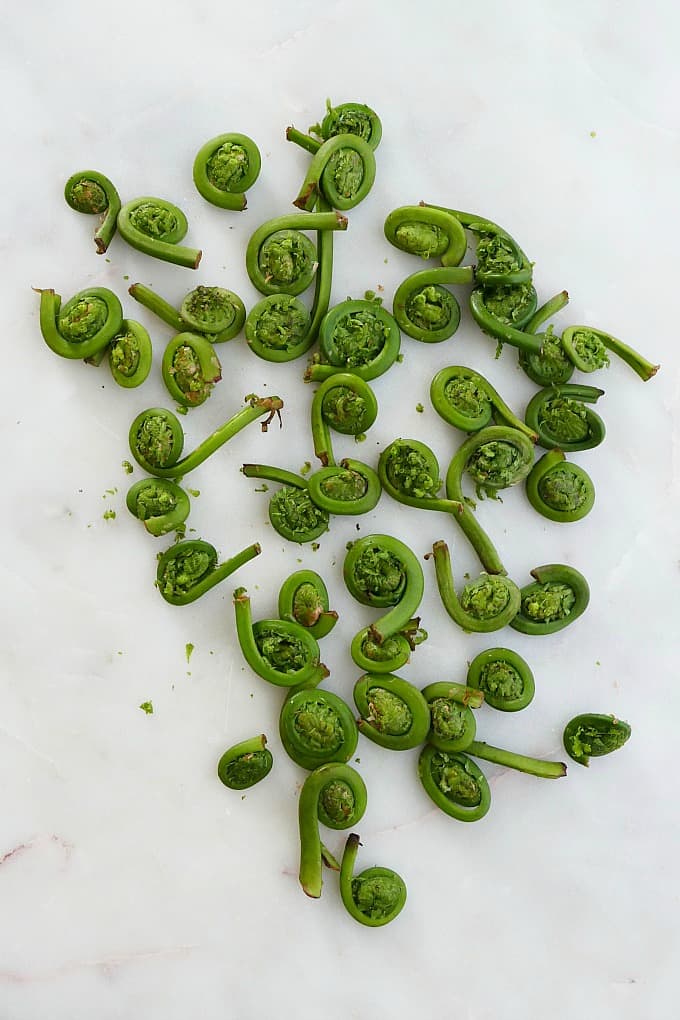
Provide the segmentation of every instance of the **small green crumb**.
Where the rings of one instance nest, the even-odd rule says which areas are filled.
[[[125,274],[124,276],[123,274],[123,279],[127,281],[130,278],[129,275]]]
[[[421,413],[425,412],[424,411],[424,407],[421,402],[416,405],[416,412]]]
[[[469,580],[471,575],[470,574],[469,572],[465,572],[463,576],[464,576],[464,579]]]
[[[145,701],[139,705],[139,708],[147,714],[153,714],[154,711],[152,701]]]
[[[111,509],[107,509],[103,515],[103,520],[112,520],[116,518],[116,511]]]
[[[186,525],[183,521],[183,523],[179,524],[175,530],[175,536],[174,543],[176,544],[181,541],[185,537],[186,533]]]
[[[118,491],[116,487],[105,490],[105,492],[102,496],[103,499],[105,499],[107,495],[115,495]]]
[[[320,543],[316,542],[311,542],[311,547],[312,551],[317,552],[320,547]]]
[[[358,757],[354,759],[355,763],[359,764],[361,763],[361,759]]]
[[[388,264],[388,258],[385,258],[384,260],[384,264]]]
[[[368,301],[373,301],[376,297],[376,293],[372,290],[366,290],[364,295],[364,299]]]
[[[595,664],[596,666],[600,666],[601,664],[600,660],[596,660]]]
[[[355,435],[354,440],[355,438],[355,443],[361,443],[365,441],[367,437],[365,433],[359,433]]]
[[[123,651],[117,651],[117,655],[121,656],[123,655]]]
[[[597,132],[593,130],[591,130],[590,133],[589,132],[591,138],[595,138],[597,136]]]
[[[297,558],[296,561],[296,562],[300,564],[304,561],[300,558]]]
[[[192,497],[197,498],[201,495],[200,490],[187,488],[187,490],[186,490]]]
[[[107,257],[105,260],[107,263],[111,263],[111,259]]]
[[[309,461],[305,461],[304,465],[300,469],[300,474],[305,477],[311,470],[312,465]]]
[[[241,798],[242,801],[246,799],[246,795],[242,793]]]
[[[133,471],[133,466],[130,461],[124,460],[121,465],[123,469],[126,474],[131,474]]]
[[[263,483],[260,487],[256,487],[254,491],[257,492],[267,492],[269,488],[267,484]]]
[[[186,660],[188,664],[190,660],[195,647],[193,643],[186,643],[185,647]]]
[[[404,355],[401,353],[399,353],[396,358],[397,363],[403,363],[404,359]]]
[[[188,411],[188,407],[178,406],[175,409],[176,413],[183,415],[186,415]]]

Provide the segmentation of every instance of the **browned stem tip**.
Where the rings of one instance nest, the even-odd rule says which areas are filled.
[[[97,254],[104,254],[107,250],[107,245],[100,237],[95,238],[95,243],[97,250]]]
[[[194,263],[193,268],[195,271],[197,269],[200,263],[202,256],[202,250],[198,250],[197,255],[197,256]]]

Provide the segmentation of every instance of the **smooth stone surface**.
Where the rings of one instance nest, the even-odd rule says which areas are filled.
[[[48,15],[44,4],[18,6],[0,41],[6,110],[1,247],[6,315],[3,380],[2,647],[0,734],[0,1015],[9,1020],[157,1020],[261,1016],[351,1018],[428,1015],[479,1020],[674,1019],[678,936],[677,860],[678,350],[673,302],[677,287],[678,11],[674,4],[613,3],[364,4],[208,5],[78,2]],[[238,472],[242,462],[263,461],[296,470],[313,457],[307,421],[313,388],[301,384],[303,365],[271,366],[252,357],[242,338],[218,348],[224,376],[208,403],[182,419],[189,449],[236,410],[247,392],[284,396],[284,429],[250,427],[186,480],[197,491],[188,525],[227,555],[259,539],[263,555],[196,604],[181,610],[164,604],[154,587],[156,553],[172,542],[152,539],[125,509],[127,445],[128,424],[144,406],[171,405],[160,382],[160,355],[172,332],[127,297],[128,284],[141,280],[175,303],[199,283],[225,285],[255,303],[242,258],[247,239],[261,221],[290,210],[309,156],[284,140],[287,123],[304,129],[323,115],[325,96],[368,102],[384,121],[375,189],[335,240],[334,301],[375,289],[389,302],[400,280],[423,265],[387,245],[381,227],[389,209],[422,199],[472,210],[506,225],[536,262],[535,279],[542,300],[566,286],[572,300],[555,325],[584,322],[603,327],[663,364],[659,376],[645,385],[622,363],[586,380],[607,390],[598,407],[609,430],[603,447],[574,457],[594,477],[598,496],[591,515],[571,527],[552,524],[530,511],[521,486],[477,509],[519,585],[537,563],[568,562],[587,574],[593,597],[585,617],[552,638],[532,639],[508,630],[487,638],[458,631],[441,608],[430,563],[421,615],[430,635],[402,674],[418,684],[464,678],[467,661],[490,644],[507,644],[528,658],[536,678],[536,700],[516,717],[480,709],[480,739],[559,761],[564,722],[582,711],[612,712],[632,723],[633,735],[625,749],[551,784],[489,765],[493,808],[479,824],[460,825],[435,810],[418,785],[415,753],[391,754],[361,738],[357,756],[370,793],[358,864],[394,866],[408,884],[408,903],[396,923],[379,931],[361,928],[344,912],[330,871],[319,902],[307,901],[298,885],[297,797],[305,774],[285,758],[276,730],[281,694],[249,673],[236,642],[230,593],[237,584],[248,586],[256,619],[274,615],[280,581],[302,563],[322,572],[342,620],[322,647],[331,689],[349,699],[357,672],[347,653],[351,636],[372,617],[345,593],[340,570],[347,540],[372,532],[394,532],[423,556],[440,537],[450,542],[459,579],[479,566],[451,520],[382,501],[365,519],[334,519],[317,552],[283,543],[267,524],[267,496]],[[494,361],[494,343],[478,332],[464,306],[462,326],[451,342],[427,347],[403,338],[404,361],[375,383],[380,415],[363,446],[339,436],[335,453],[376,463],[379,450],[399,434],[427,441],[445,466],[463,436],[445,426],[428,404],[429,381],[442,366],[456,362],[481,370],[520,414],[534,391],[509,347]],[[110,286],[151,333],[157,353],[151,379],[138,391],[120,390],[107,371],[57,359],[40,340],[36,287],[53,287],[65,298],[88,284]],[[197,273],[152,261],[115,238],[106,257],[94,254],[92,217],[78,216],[62,201],[63,182],[79,167],[101,169],[127,198],[152,193],[177,201],[190,219],[186,242],[205,250]],[[243,214],[211,208],[192,188],[192,157],[206,139],[235,129],[255,138],[264,163]],[[264,730],[276,760],[270,777],[242,797],[219,784],[215,766],[226,746]],[[342,832],[326,840],[340,853]]]

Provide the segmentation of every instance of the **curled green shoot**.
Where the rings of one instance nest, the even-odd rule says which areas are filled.
[[[117,222],[119,233],[129,245],[147,255],[186,268],[197,269],[203,253],[199,250],[180,245],[188,230],[188,223],[185,215],[177,206],[160,198],[144,196],[124,204],[119,211]]]
[[[247,477],[276,482],[284,486],[269,500],[269,520],[276,532],[289,541],[300,543],[312,542],[328,529],[329,521],[329,513],[316,505],[311,498],[307,480],[299,475],[276,466],[257,464],[243,464],[241,471]]]
[[[589,326],[578,325],[567,328],[562,335],[562,345],[567,356],[579,371],[588,373],[609,366],[609,352],[621,358],[644,381],[650,380],[657,372],[660,366],[652,363],[622,341],[603,331]]]
[[[354,865],[360,841],[359,834],[351,833],[346,841],[340,872],[340,890],[343,903],[350,915],[361,924],[371,927],[379,927],[389,923],[396,918],[406,904],[407,892],[403,879],[393,870],[377,866],[366,869],[355,876]]]
[[[516,584],[505,576],[482,573],[476,580],[468,582],[462,589],[460,596],[456,593],[449,550],[446,542],[438,541],[433,546],[432,554],[435,566],[437,584],[444,608],[455,623],[467,632],[490,633],[502,628],[512,621],[520,609],[520,591]]]
[[[220,362],[209,340],[198,334],[182,332],[171,339],[166,347],[162,361],[162,377],[169,394],[181,405],[188,408],[199,406],[205,402],[211,394],[213,386],[222,379]]]
[[[606,431],[604,423],[601,418],[589,405],[597,402],[604,393],[601,389],[584,385],[564,384],[545,388],[536,393],[527,406],[525,416],[526,424],[536,432],[539,444],[547,450],[558,448],[565,452],[575,452],[594,448],[604,440]]]
[[[583,519],[592,509],[595,499],[595,488],[591,478],[584,469],[568,461],[561,450],[555,449],[545,453],[533,467],[526,480],[526,491],[528,500],[536,511],[549,520],[556,522],[569,523]]]
[[[143,523],[149,534],[158,537],[180,528],[190,514],[190,498],[183,489],[171,480],[151,478],[138,481],[131,486],[126,497],[126,504],[130,513]]]
[[[572,623],[585,612],[589,602],[589,587],[586,580],[580,572],[573,568],[562,564],[548,564],[533,569],[530,574],[536,579],[533,583],[521,589],[521,609],[510,624],[515,629],[528,635],[545,635],[557,632]]]
[[[238,641],[245,659],[252,670],[264,680],[276,686],[288,688],[303,685],[313,687],[328,675],[328,670],[320,661],[318,642],[308,629],[288,620],[264,620],[253,622],[250,600],[246,589],[241,587],[234,592],[235,617]]]
[[[563,735],[563,744],[569,756],[576,762],[584,766],[589,766],[591,757],[603,756],[621,748],[631,736],[631,726],[613,715],[586,713],[572,718],[566,725]]]
[[[329,598],[326,586],[319,574],[310,570],[303,569],[294,572],[283,583],[279,592],[278,603],[278,611],[281,619],[287,619],[307,628],[317,640],[328,635],[337,622],[338,613],[329,609]]]
[[[150,373],[153,354],[151,341],[147,331],[140,323],[124,318],[120,332],[113,339],[108,348],[109,365],[114,381],[123,388],[136,388],[144,382]]]
[[[123,328],[123,316],[121,304],[116,295],[107,288],[93,287],[77,293],[62,306],[61,296],[52,289],[35,289],[40,295],[40,328],[44,341],[54,353],[67,359],[78,360],[95,359],[104,353],[110,344]]]
[[[459,276],[466,271],[455,267],[451,268],[440,267],[421,271],[406,278],[399,286],[395,292],[393,300],[393,314],[401,330],[411,338],[424,343],[440,343],[454,335],[460,322],[460,306],[454,295],[443,285],[463,282]]]
[[[390,609],[384,616],[359,632],[352,641],[350,651],[356,665],[367,672],[384,674],[394,672],[409,661],[411,650],[426,637],[414,615],[422,599],[424,588],[423,571],[417,558],[405,544],[388,535],[368,535],[353,544],[346,555],[343,567],[344,580],[351,595],[364,605]]]
[[[420,202],[421,207],[429,213],[440,212],[455,218],[461,226],[473,234],[477,245],[476,252],[477,264],[475,268],[475,281],[487,287],[512,286],[530,283],[532,278],[532,266],[526,255],[514,238],[498,224],[476,214]]]
[[[241,211],[246,208],[247,202],[245,193],[256,181],[260,173],[261,161],[259,149],[253,140],[247,136],[239,133],[228,133],[219,135],[207,142],[199,149],[193,164],[193,178],[196,188],[205,200],[218,207],[235,211]]]
[[[284,403],[277,397],[260,398],[255,395],[248,395],[245,406],[210,435],[189,454],[180,459],[184,441],[184,435],[180,422],[172,412],[163,408],[150,408],[140,413],[131,424],[129,435],[129,445],[133,457],[142,468],[156,477],[177,478],[187,474],[201,464],[218,449],[249,424],[262,418],[261,427],[264,432],[275,415],[279,415]]]
[[[491,793],[486,778],[480,769],[465,753],[439,750],[428,743],[420,754],[418,765],[418,771],[421,782],[426,792],[436,806],[445,813],[459,821],[470,822],[479,820],[485,816],[491,804]]]
[[[370,144],[357,134],[339,134],[330,138],[322,144],[312,158],[307,173],[293,204],[298,208],[311,213],[319,198],[323,198],[332,208],[344,211],[355,207],[368,195],[374,182],[376,169],[375,156]]]
[[[406,750],[416,747],[425,742],[430,726],[430,712],[423,694],[409,682],[390,673],[366,673],[356,682],[353,693],[354,701],[360,716],[358,723],[359,731],[375,743],[392,750]]]
[[[319,767],[307,777],[300,793],[299,804],[300,857],[299,880],[304,892],[312,898],[320,897],[322,889],[322,866],[324,859],[324,849],[320,839],[319,822],[333,829],[340,830],[349,828],[357,824],[364,815],[367,802],[366,786],[358,772],[345,763],[329,763]]]
[[[379,459],[378,472],[381,483],[385,491],[395,500],[405,505],[421,509],[434,510],[454,514],[464,513],[465,507],[461,501],[441,498],[437,495],[442,484],[439,474],[439,464],[433,451],[423,443],[412,439],[396,439],[382,451]]]
[[[377,149],[382,136],[382,124],[376,112],[367,105],[354,102],[348,102],[332,106],[330,99],[326,99],[326,113],[321,123],[310,126],[309,132],[324,141],[336,136],[349,134],[358,136],[368,143],[373,150]]]
[[[160,556],[157,571],[156,585],[163,598],[172,605],[183,606],[194,601],[232,574],[242,565],[260,554],[261,548],[258,543],[252,544],[219,565],[217,552],[211,544],[200,540],[186,540],[176,544]]]
[[[459,221],[444,210],[414,206],[404,206],[396,209],[389,213],[384,224],[385,237],[394,246],[407,253],[419,256],[424,259],[436,258],[440,260],[443,267],[457,267],[465,255],[466,247],[465,233]],[[473,282],[472,269],[459,271],[453,278],[441,282],[458,283]]]
[[[470,687],[481,690],[487,704],[497,710],[512,712],[521,710],[529,705],[534,698],[535,686],[533,674],[525,660],[513,650],[502,647],[494,647],[483,651],[476,656],[469,665],[467,676],[467,683]]]
[[[327,211],[317,213],[285,215],[265,222],[251,235],[246,251],[246,269],[253,286],[261,293],[267,295],[278,294],[299,295],[310,285],[317,269],[317,250],[313,243],[302,230],[330,231],[347,229],[347,219],[338,213]]]
[[[315,360],[305,374],[306,381],[321,381],[337,373],[352,373],[367,381],[377,378],[389,369],[395,362],[399,353],[401,340],[399,328],[394,318],[374,299],[348,299],[328,311],[321,324],[319,334],[321,360]]]
[[[484,699],[484,693],[467,686],[443,681],[437,681],[426,686],[421,692],[427,704],[430,718],[427,742],[438,750],[450,752],[464,751],[476,736],[476,721],[472,709],[480,707]]]
[[[105,176],[97,171],[87,170],[75,173],[67,180],[64,191],[64,196],[67,203],[73,210],[85,214],[100,215],[102,220],[94,235],[94,241],[98,254],[105,254],[116,231],[118,214],[121,207],[121,200],[113,183]]]
[[[227,787],[234,790],[241,790],[249,788],[257,784],[269,774],[273,765],[273,757],[271,753],[266,747],[266,735],[262,734],[238,743],[225,751],[218,762],[217,773],[220,780]]]
[[[515,415],[494,387],[480,374],[464,366],[450,366],[440,370],[433,378],[430,389],[430,397],[433,408],[447,423],[468,433],[474,433],[494,423],[520,430],[534,443],[537,438],[536,432]]]
[[[326,690],[302,688],[291,692],[285,700],[280,713],[279,732],[284,747],[291,759],[303,768],[311,771],[326,763],[347,761],[355,752],[358,740],[358,730],[350,707],[338,696]]]
[[[245,321],[245,309],[242,301],[234,292],[220,287],[200,285],[189,292],[182,301],[179,309],[177,309],[151,289],[140,283],[134,283],[128,290],[133,298],[168,324],[178,333],[189,332],[203,335],[212,343],[220,343],[232,339],[239,334]]]
[[[534,455],[534,445],[523,432],[502,426],[491,426],[481,430],[463,443],[450,463],[445,482],[447,498],[463,504],[465,500],[462,486],[463,476],[467,472],[475,483],[478,497],[489,495],[495,497],[500,490],[524,480],[533,465]],[[463,513],[455,515],[455,519],[475,550],[485,571],[490,574],[506,574],[505,570],[492,541],[478,522],[468,505]]]
[[[370,386],[362,379],[351,373],[339,373],[323,381],[314,394],[311,410],[311,426],[315,453],[324,467],[334,463],[331,439],[331,430],[347,435],[357,436],[368,431],[375,421],[378,409],[376,397]]]

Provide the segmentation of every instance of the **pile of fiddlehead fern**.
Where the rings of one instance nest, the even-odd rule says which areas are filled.
[[[484,571],[456,592],[448,543],[439,539],[431,548],[437,586],[447,615],[465,632],[491,633],[507,625],[525,635],[550,635],[571,625],[589,606],[589,585],[578,569],[554,563],[532,569],[533,582],[521,589],[507,575],[498,551],[475,517],[474,501],[462,491],[466,474],[480,499],[524,481],[530,505],[551,522],[581,521],[593,507],[595,489],[588,473],[565,456],[597,447],[605,437],[605,424],[592,408],[604,390],[570,381],[575,370],[591,374],[616,355],[645,381],[659,368],[620,340],[595,326],[570,326],[559,333],[547,322],[568,304],[565,290],[539,305],[531,262],[512,234],[486,217],[425,202],[393,209],[384,222],[384,237],[399,250],[438,264],[409,275],[396,290],[391,314],[373,292],[332,305],[333,237],[349,225],[344,213],[369,196],[383,127],[375,111],[362,103],[328,103],[325,116],[305,134],[290,126],[285,136],[312,156],[291,213],[262,222],[252,233],[244,258],[249,279],[262,298],[248,312],[238,296],[222,286],[197,286],[176,307],[143,283],[130,286],[130,295],[174,330],[161,361],[162,377],[180,411],[203,404],[223,372],[214,345],[235,339],[244,328],[247,345],[260,359],[276,364],[299,358],[320,341],[304,379],[318,383],[311,404],[311,434],[319,468],[308,477],[272,465],[244,464],[243,475],[280,484],[269,500],[269,519],[276,532],[294,543],[310,543],[328,529],[331,516],[361,515],[376,508],[382,489],[404,506],[450,514],[473,547]],[[299,796],[300,884],[310,898],[321,895],[323,865],[338,872],[341,901],[357,922],[376,928],[392,921],[405,905],[406,887],[398,873],[380,866],[353,873],[360,836],[350,833],[339,862],[321,840],[319,824],[333,830],[354,829],[367,809],[367,786],[350,763],[361,735],[386,750],[419,751],[417,771],[427,796],[448,816],[467,822],[483,819],[491,804],[490,786],[475,758],[548,779],[565,776],[567,766],[499,748],[477,739],[476,711],[484,705],[511,714],[530,705],[536,691],[531,668],[515,650],[489,647],[471,660],[464,682],[439,678],[421,688],[396,674],[427,635],[416,616],[426,587],[420,558],[394,535],[371,534],[348,544],[342,575],[353,598],[383,614],[352,637],[349,654],[362,675],[353,686],[354,711],[343,698],[321,686],[329,675],[318,645],[338,624],[324,579],[312,569],[295,570],[280,586],[276,618],[253,620],[249,593],[240,585],[232,595],[237,640],[249,669],[283,692],[278,729],[282,748],[307,774]],[[519,365],[540,390],[528,403],[523,422],[482,374],[465,366],[440,367],[431,383],[430,402],[443,420],[468,435],[447,465],[444,496],[437,457],[421,440],[396,438],[382,450],[377,471],[354,458],[335,459],[331,434],[360,439],[374,425],[379,407],[369,382],[382,376],[400,356],[401,334],[436,345],[456,334],[462,313],[451,287],[469,286],[469,311],[484,334],[518,349]],[[256,541],[221,563],[213,544],[183,536],[192,503],[181,479],[249,424],[260,419],[263,431],[282,407],[281,398],[250,395],[244,406],[185,457],[181,423],[171,411],[156,407],[137,413],[128,432],[132,457],[150,476],[134,483],[127,494],[127,508],[155,538],[175,532],[177,541],[158,557],[155,587],[171,606],[189,605],[262,551]],[[120,300],[106,287],[88,287],[63,304],[53,289],[40,290],[40,332],[53,353],[97,365],[106,357],[118,385],[133,389],[148,377],[152,360],[151,338],[142,325],[124,317]],[[79,171],[67,180],[64,197],[73,210],[102,217],[93,237],[98,254],[106,252],[116,235],[145,255],[196,270],[202,251],[182,245],[189,223],[178,205],[148,196],[123,203],[111,181],[98,171]],[[192,166],[195,186],[207,203],[240,212],[262,168],[259,149],[248,135],[223,132],[200,147]],[[581,764],[620,748],[630,736],[630,726],[612,716],[586,712],[567,723],[562,738],[569,757]],[[237,742],[218,759],[217,776],[229,790],[247,790],[270,774],[274,759],[263,733]],[[461,266],[471,238],[476,264]],[[314,283],[311,310],[298,298]],[[536,461],[535,443],[545,451]]]

